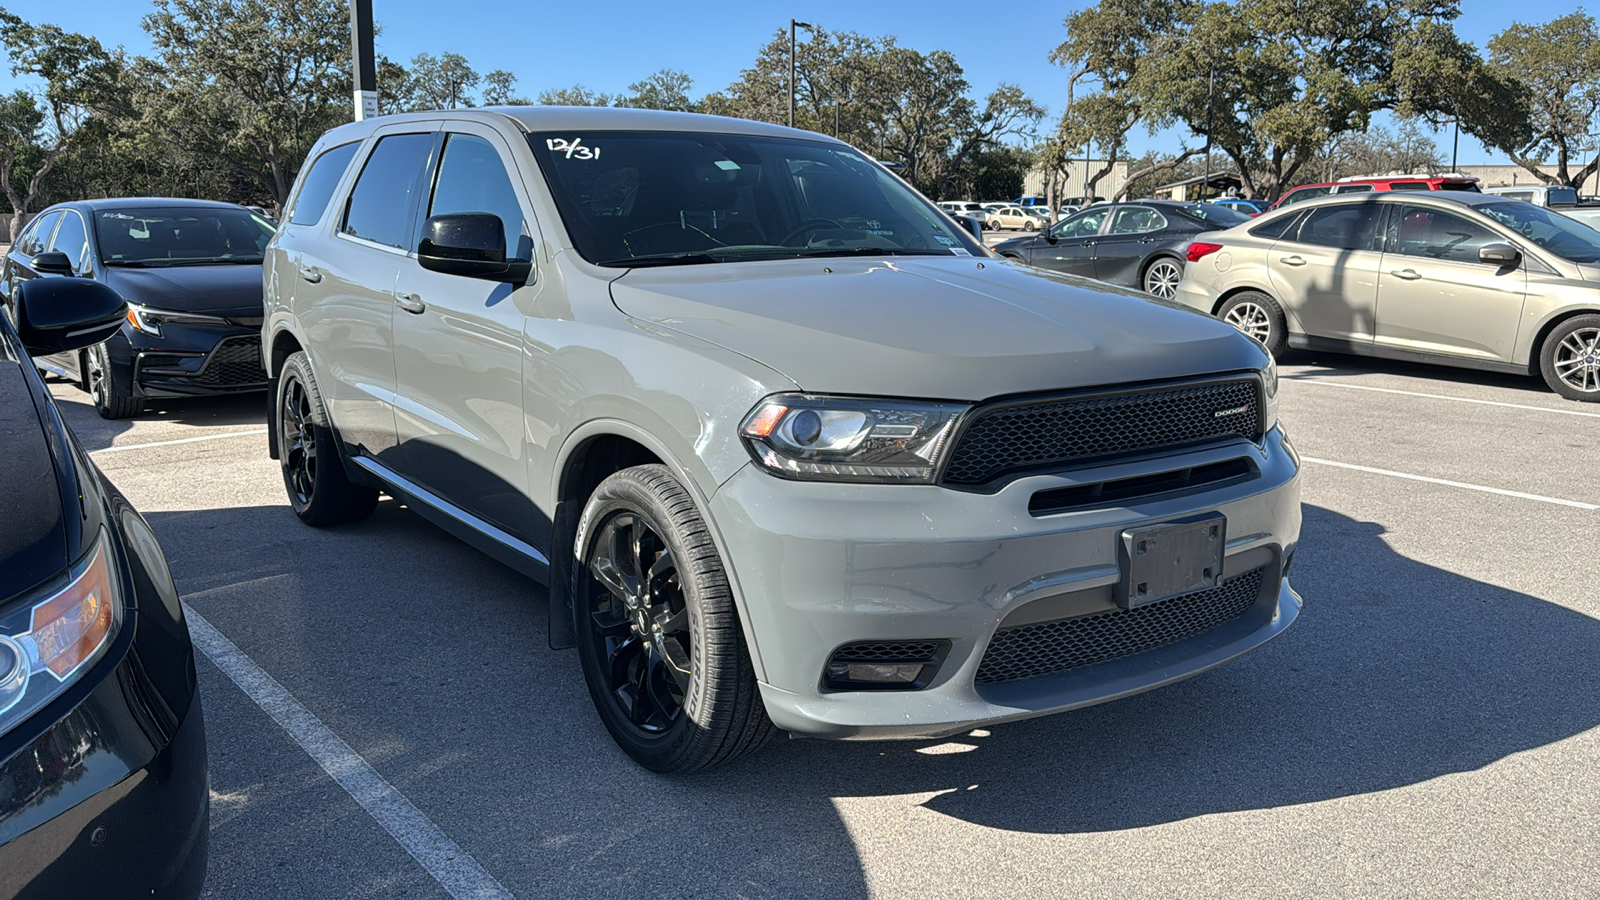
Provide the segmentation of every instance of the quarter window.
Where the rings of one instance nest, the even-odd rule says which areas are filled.
[[[432,133],[390,135],[380,139],[368,158],[348,200],[341,230],[346,234],[405,250],[410,241],[413,202],[435,138]]]
[[[1390,229],[1390,251],[1405,255],[1463,262],[1477,262],[1479,249],[1489,243],[1504,242],[1504,239],[1482,226],[1456,215],[1426,207],[1403,206],[1397,221]]]
[[[75,272],[83,270],[87,241],[85,225],[81,217],[76,212],[68,211],[63,213],[60,225],[50,244],[49,249],[61,252],[67,256]]]
[[[504,226],[508,258],[531,259],[532,248],[518,196],[501,158],[493,146],[484,138],[465,134],[451,134],[446,143],[429,209],[428,216],[473,212],[491,213],[499,217]]]
[[[1159,231],[1167,227],[1167,220],[1156,210],[1144,207],[1123,207],[1118,210],[1108,233],[1114,235],[1125,235],[1149,233]]]
[[[313,225],[319,221],[359,144],[354,142],[329,149],[315,159],[302,180],[301,186],[291,205],[290,224]]]
[[[1375,250],[1376,227],[1381,211],[1378,205],[1366,201],[1351,205],[1325,207],[1311,211],[1299,228],[1297,240],[1301,243],[1346,250]]]

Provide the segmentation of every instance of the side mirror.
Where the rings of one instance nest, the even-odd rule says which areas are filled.
[[[35,278],[18,285],[13,292],[16,315],[16,330],[29,354],[37,356],[79,349],[104,341],[119,329],[128,311],[123,298],[107,285],[90,279],[74,278],[45,279]]]
[[[1479,249],[1479,262],[1494,265],[1498,267],[1509,267],[1518,265],[1521,261],[1523,254],[1510,244],[1499,242],[1487,244]]]
[[[73,275],[72,261],[61,251],[45,251],[33,257],[31,267],[36,272],[41,274],[64,275]]]
[[[955,215],[955,221],[970,233],[970,234],[981,242],[983,237],[983,229],[981,224],[975,217],[968,215]]]
[[[424,232],[417,249],[418,262],[423,268],[443,273],[502,282],[517,283],[525,281],[531,272],[532,263],[506,259],[505,233],[503,222],[497,215],[477,212],[440,215],[429,218],[424,225]]]

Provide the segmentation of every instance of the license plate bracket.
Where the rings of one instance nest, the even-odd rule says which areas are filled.
[[[1124,575],[1115,592],[1116,604],[1125,609],[1132,609],[1184,594],[1215,587],[1221,584],[1226,543],[1226,517],[1219,512],[1188,519],[1125,529],[1121,534],[1119,554]]]

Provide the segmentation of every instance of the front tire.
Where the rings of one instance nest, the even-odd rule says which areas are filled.
[[[1172,300],[1183,277],[1183,264],[1173,257],[1159,257],[1146,268],[1142,280],[1142,285],[1145,292],[1166,300]]]
[[[1287,351],[1287,328],[1286,317],[1280,305],[1270,296],[1260,291],[1245,291],[1232,297],[1218,309],[1217,316],[1243,333],[1257,340],[1275,357],[1280,357]]]
[[[589,498],[582,515],[572,577],[574,626],[582,669],[598,715],[619,746],[641,766],[660,773],[682,773],[727,763],[762,745],[775,730],[763,707],[720,556],[690,497],[663,465],[628,468],[605,479]]]
[[[102,342],[89,348],[85,355],[87,363],[84,379],[98,414],[103,418],[110,420],[131,418],[143,412],[144,402],[132,396],[131,387],[117,377],[106,344]]]
[[[1580,315],[1564,322],[1548,335],[1540,349],[1540,369],[1546,383],[1553,391],[1567,399],[1584,402],[1600,402],[1600,315]]]
[[[315,381],[307,355],[301,350],[287,357],[280,373],[272,426],[277,429],[280,463],[287,494],[294,512],[305,524],[321,527],[358,521],[369,516],[376,509],[378,490],[351,482],[345,470],[340,448]]]

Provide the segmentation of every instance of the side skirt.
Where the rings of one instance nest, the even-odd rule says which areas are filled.
[[[1368,343],[1360,343],[1291,333],[1286,340],[1291,349],[1333,352],[1344,354],[1471,369],[1527,376],[1532,374],[1527,365],[1407,350]]]

